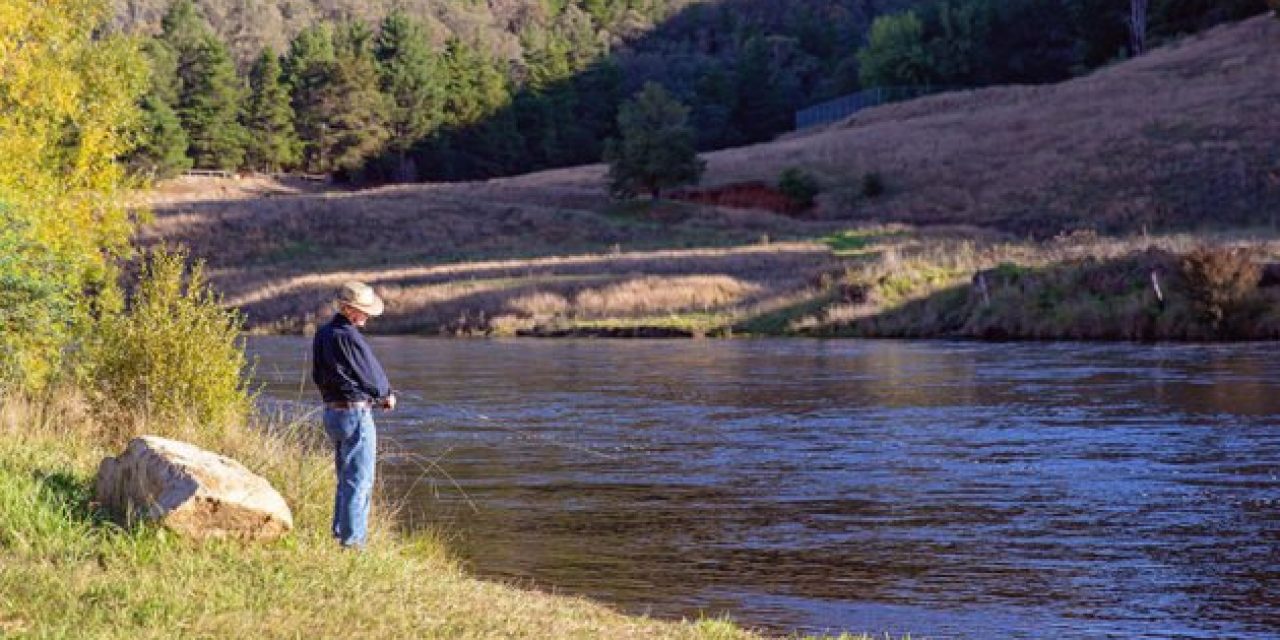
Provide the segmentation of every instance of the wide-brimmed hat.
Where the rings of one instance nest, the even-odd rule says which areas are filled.
[[[343,284],[337,291],[334,303],[339,309],[343,306],[349,306],[359,310],[371,316],[380,316],[384,310],[384,302],[374,291],[372,287],[357,281],[350,281]]]

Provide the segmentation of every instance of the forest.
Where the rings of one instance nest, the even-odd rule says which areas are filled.
[[[141,174],[163,177],[193,168],[327,174],[355,184],[484,178],[600,161],[607,140],[618,136],[618,107],[647,83],[658,83],[688,108],[697,148],[707,150],[761,142],[789,129],[794,111],[814,102],[872,87],[911,85],[966,87],[1060,81],[1215,24],[1265,11],[1266,0],[801,0],[779,11],[773,1],[558,0],[413,2],[391,9],[378,4],[265,2],[254,11],[224,0],[178,0],[165,8],[142,0],[122,0],[117,7],[116,28],[144,34],[151,81],[141,103],[146,126],[129,164]]]

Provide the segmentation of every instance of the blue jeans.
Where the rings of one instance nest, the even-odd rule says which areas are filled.
[[[371,408],[353,409],[325,409],[323,420],[326,431],[335,451],[336,488],[332,529],[334,535],[344,547],[361,547],[365,544],[376,463],[376,432]]]

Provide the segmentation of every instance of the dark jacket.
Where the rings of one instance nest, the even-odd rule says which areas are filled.
[[[343,315],[337,314],[330,322],[322,326],[315,334],[312,350],[313,362],[312,378],[319,389],[325,402],[349,402],[378,400],[388,397],[392,391],[385,373],[369,345],[354,324]]]

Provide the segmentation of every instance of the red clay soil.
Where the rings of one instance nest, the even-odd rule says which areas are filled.
[[[767,210],[786,215],[795,215],[803,212],[805,207],[761,181],[749,181],[702,189],[689,189],[674,193],[670,197],[676,200],[686,201],[706,205],[745,209],[756,209]]]

